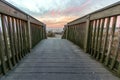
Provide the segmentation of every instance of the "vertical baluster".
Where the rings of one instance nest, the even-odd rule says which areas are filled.
[[[4,38],[3,40],[3,33],[2,26],[2,22],[3,18],[2,20],[3,16],[2,18],[0,14],[0,57],[1,63],[2,73],[5,74],[6,74],[7,69],[5,59],[5,54],[3,46],[4,45],[3,42]]]
[[[103,51],[101,55],[101,60],[99,61],[103,62],[105,55],[107,42],[108,32],[109,30],[110,18],[107,18],[106,27],[106,31],[105,38],[103,46]]]
[[[5,48],[5,52],[7,56],[8,66],[9,64],[9,69],[13,68],[12,67],[10,56],[10,52],[11,54],[9,47],[8,43],[9,45],[10,43],[9,42],[9,38],[7,30],[8,25],[7,22],[7,16],[2,15],[2,26],[4,39]]]
[[[105,19],[102,19],[101,28],[100,34],[100,38],[98,50],[97,59],[99,59],[101,54],[101,46],[103,34],[104,24]]]
[[[100,24],[100,20],[97,20],[96,27],[95,39],[94,50],[93,57],[96,57],[97,51],[98,53],[97,49],[98,43],[99,31]]]
[[[91,55],[93,55],[94,49],[95,45],[94,47],[95,41],[96,32],[95,34],[96,30],[96,28],[97,20],[94,20],[94,27],[93,25],[94,30],[93,37],[92,48]]]
[[[10,37],[10,46],[11,48],[12,60],[14,66],[16,64],[15,57],[15,50],[13,37],[13,28],[12,24],[13,26],[12,21],[12,17],[9,17],[8,15],[8,30]]]
[[[89,54],[91,51],[92,43],[92,39],[93,27],[93,21],[90,21],[89,32],[89,36],[87,37],[89,37],[87,41],[88,41],[88,45],[87,45],[89,49],[88,50]]]
[[[105,65],[108,65],[109,57],[110,59],[111,49],[112,43],[113,41],[115,28],[117,16],[113,17],[112,27],[110,39],[110,43],[109,43],[107,55]]]

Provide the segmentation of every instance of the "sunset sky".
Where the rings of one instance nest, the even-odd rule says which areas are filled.
[[[25,12],[31,15],[37,19],[43,22],[47,25],[47,28],[63,28],[66,23],[75,19],[83,16],[96,10],[104,7],[119,1],[120,0],[5,0],[14,5]]]

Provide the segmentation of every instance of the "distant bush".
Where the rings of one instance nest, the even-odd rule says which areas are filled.
[[[55,37],[55,33],[51,31],[48,31],[47,36],[50,37]]]

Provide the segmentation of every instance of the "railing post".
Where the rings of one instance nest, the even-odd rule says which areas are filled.
[[[32,46],[31,36],[31,32],[30,23],[30,19],[28,15],[28,21],[27,22],[28,26],[28,30],[29,38],[28,36],[29,40],[29,50],[31,50]]]
[[[1,61],[2,73],[5,74],[7,70],[6,69],[5,61],[5,57],[3,49],[2,36],[0,36],[0,59]],[[0,35],[3,35],[1,33],[0,31]],[[1,26],[1,25],[0,24],[0,26]]]
[[[89,29],[90,21],[90,15],[88,15],[86,22],[86,33],[85,38],[84,51],[87,52],[88,50],[88,44],[89,40],[88,42],[89,38],[88,40],[89,33]]]

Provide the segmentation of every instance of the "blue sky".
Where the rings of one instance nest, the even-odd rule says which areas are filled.
[[[64,26],[66,23],[75,19],[83,16],[96,10],[104,7],[114,3],[120,1],[120,0],[5,0],[19,8],[20,9],[31,15],[41,21],[45,23],[46,23],[48,29],[49,28],[60,28],[64,27]]]

